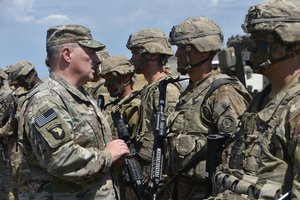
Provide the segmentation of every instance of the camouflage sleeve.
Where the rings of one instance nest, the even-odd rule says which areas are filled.
[[[140,100],[138,99],[134,99],[134,100],[129,103],[131,104],[127,104],[122,111],[122,115],[124,120],[127,124],[128,126],[128,130],[132,137],[135,137],[135,135],[134,135],[137,131],[137,127],[139,115],[139,110]]]
[[[167,87],[166,101],[165,112],[168,115],[173,112],[175,111],[175,107],[177,103],[181,92],[177,85],[172,84],[168,84]]]
[[[296,195],[298,200],[300,197],[300,110],[299,99],[298,97],[298,101],[296,101],[290,109],[291,114],[286,127],[286,133],[285,137],[282,141],[286,141],[286,146],[288,154],[287,156],[289,161],[285,160],[291,166],[286,174],[288,180],[293,181],[292,187],[292,191],[294,195]],[[293,174],[291,178],[289,174]]]
[[[15,116],[15,110],[16,110],[13,98],[12,99],[12,95],[8,95],[5,99],[7,99],[3,102],[1,102],[0,113],[0,127],[1,125],[0,132],[0,137],[12,135],[13,133],[13,127],[17,124]]]
[[[236,91],[232,85],[227,84],[222,86],[215,91],[207,100],[203,108],[204,112],[201,112],[201,116],[204,120],[209,126],[216,127],[219,132],[232,133],[236,130],[238,123],[238,118],[242,115],[246,108],[249,102],[245,97]],[[245,94],[249,94],[246,92],[245,90]]]
[[[0,137],[3,137],[8,136],[13,134],[13,128],[12,124],[13,120],[16,120],[12,117],[10,117],[8,121],[0,128]]]
[[[72,119],[67,111],[64,107],[62,102],[59,101],[59,97],[56,98],[52,96],[43,96],[45,97],[32,99],[27,108],[28,108],[24,115],[26,134],[40,167],[52,175],[68,181],[80,183],[95,178],[98,174],[107,172],[109,170],[112,163],[111,153],[109,152],[92,147],[94,145],[87,145],[89,139],[93,140],[92,136],[84,141],[81,142],[85,146],[90,146],[87,148],[79,145],[80,141],[74,142],[78,138],[75,138],[73,133],[74,129]]]

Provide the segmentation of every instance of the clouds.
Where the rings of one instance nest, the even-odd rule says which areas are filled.
[[[32,21],[34,17],[31,15],[33,4],[33,0],[3,0],[1,1],[0,2],[0,6],[2,10],[1,15],[6,18],[9,19],[13,19],[19,22],[27,22]]]
[[[0,6],[2,10],[1,14],[0,15],[10,22],[25,23],[29,23],[45,24],[60,23],[69,19],[69,17],[65,15],[61,14],[50,14],[50,15],[39,18],[38,18],[34,15],[37,13],[35,9],[35,1],[33,0],[1,0],[0,2]]]
[[[45,48],[45,41],[46,31],[48,27],[59,24],[81,24],[90,28],[94,37],[106,45],[111,55],[121,55],[130,56],[130,52],[125,46],[127,40],[129,35],[134,32],[144,28],[157,28],[163,31],[168,35],[172,27],[189,17],[202,16],[207,16],[214,20],[220,26],[224,33],[225,42],[230,35],[243,34],[241,24],[249,6],[260,2],[261,0],[242,1],[240,0],[188,0],[184,1],[180,0],[129,0],[125,1],[101,0],[76,1],[72,0],[0,0],[0,5],[1,9],[0,16],[0,35],[6,37],[0,37],[0,42],[3,47],[0,56],[0,66],[5,66],[8,64],[14,63],[21,59],[28,60],[36,65],[39,74],[43,77],[48,76],[48,70],[44,66],[44,60],[46,55]]]
[[[54,22],[57,23],[63,23],[69,20],[69,17],[65,15],[56,14],[52,14],[52,15],[47,16],[37,20],[35,21],[39,24],[50,24]]]

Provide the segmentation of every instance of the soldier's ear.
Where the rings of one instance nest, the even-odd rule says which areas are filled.
[[[71,62],[72,54],[72,49],[68,46],[64,46],[62,49],[62,55],[61,55],[66,62],[70,63]]]

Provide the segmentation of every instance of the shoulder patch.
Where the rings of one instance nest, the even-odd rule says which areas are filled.
[[[55,123],[53,124],[48,127],[47,128],[48,131],[52,134],[55,139],[59,140],[64,138],[65,136],[65,134],[64,129],[63,129],[61,124],[59,123]]]
[[[38,116],[35,120],[35,122],[38,126],[40,128],[46,124],[50,122],[56,118],[57,118],[57,115],[51,107],[49,110],[45,111],[42,115]]]
[[[175,106],[168,106],[166,109],[166,113],[170,113],[175,111]]]
[[[220,132],[221,131],[227,133],[233,132],[236,128],[236,123],[233,117],[229,116],[221,116],[220,119],[219,127],[218,127]]]

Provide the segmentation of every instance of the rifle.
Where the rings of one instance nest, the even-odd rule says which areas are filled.
[[[291,199],[291,192],[288,192],[284,194],[277,200],[279,200]]]
[[[206,164],[206,178],[205,182],[206,182],[205,186],[206,186],[207,195],[209,195],[213,193],[214,177],[216,170],[217,166],[221,164],[222,162],[222,153],[225,147],[226,142],[230,139],[230,134],[224,133],[219,133],[221,134],[216,134],[208,135],[207,138],[207,143]]]
[[[142,169],[140,164],[137,158],[137,155],[135,147],[132,141],[131,140],[127,127],[123,120],[119,111],[119,107],[118,106],[116,110],[112,112],[112,118],[117,129],[118,135],[119,138],[123,140],[127,145],[130,151],[130,154],[125,157],[125,170],[126,176],[127,181],[130,181],[132,185],[137,196],[138,200],[145,200],[144,189],[142,182],[143,178]]]
[[[166,116],[164,112],[166,96],[166,88],[169,81],[165,79],[160,82],[159,89],[159,101],[158,110],[156,116],[156,126],[154,136],[154,141],[152,155],[151,167],[150,178],[150,190],[153,196],[153,200],[157,199],[157,196],[158,186],[162,176],[163,161],[164,153],[164,142],[166,135]]]

